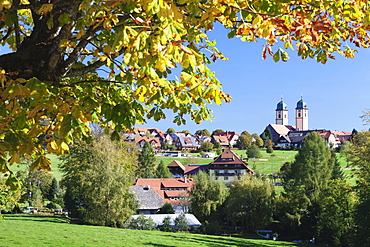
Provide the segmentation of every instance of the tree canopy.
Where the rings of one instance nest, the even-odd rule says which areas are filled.
[[[368,11],[369,4],[366,0],[348,1],[335,0],[331,1],[310,0],[304,1],[266,0],[249,1],[241,0],[180,0],[176,1],[148,0],[12,0],[0,0],[0,44],[5,47],[0,54],[0,137],[3,141],[0,145],[0,171],[12,173],[8,166],[18,162],[22,156],[34,160],[30,169],[50,169],[50,161],[45,157],[45,153],[64,154],[75,136],[79,138],[90,137],[89,122],[94,122],[108,129],[113,129],[112,137],[117,138],[120,131],[150,119],[159,120],[166,117],[165,108],[175,112],[174,123],[185,124],[185,115],[190,115],[190,119],[198,123],[212,118],[212,113],[207,104],[229,102],[230,96],[222,91],[222,85],[207,66],[218,59],[226,59],[215,46],[217,41],[208,40],[207,31],[213,29],[216,21],[229,30],[228,37],[250,42],[263,40],[262,59],[270,54],[274,61],[286,61],[289,57],[286,49],[294,49],[302,59],[310,57],[324,64],[335,52],[353,58],[356,47],[369,47],[370,15]],[[8,176],[8,183],[15,183],[14,176]],[[176,67],[177,76],[169,76]]]
[[[210,136],[211,135],[209,131],[210,130],[204,129],[199,129],[201,130],[197,130],[195,133],[195,135],[201,135]]]
[[[71,152],[61,157],[63,161],[60,165],[60,169],[63,173],[62,184],[65,189],[64,199],[66,207],[73,217],[79,218],[81,222],[91,224],[109,226],[122,226],[129,216],[134,213],[135,205],[134,195],[129,192],[130,185],[134,182],[135,178],[134,174],[136,168],[137,156],[136,152],[132,152],[134,145],[131,143],[120,141],[111,141],[108,136],[104,135],[94,139],[90,145],[83,142],[79,142],[71,148]]]

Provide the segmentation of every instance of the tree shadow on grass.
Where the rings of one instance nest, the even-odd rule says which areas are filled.
[[[190,234],[185,237],[184,236],[180,236],[172,235],[167,237],[175,238],[175,240],[179,242],[184,241],[190,246],[193,244],[198,244],[211,247],[215,247],[236,246],[253,247],[257,246],[268,247],[294,246],[307,246],[300,244],[288,243],[282,244],[282,242],[276,242],[271,240],[259,241],[258,244],[253,242],[249,242],[248,239],[237,238],[219,237],[215,238],[211,236],[203,235],[202,236]],[[174,245],[157,245],[160,246],[166,246],[171,247]],[[158,246],[156,245],[152,244],[152,246]]]
[[[68,218],[62,215],[54,215],[52,216],[48,215],[34,214],[30,215],[24,214],[25,215],[17,214],[15,215],[5,215],[5,217],[3,218],[14,221],[18,220],[23,221],[32,221],[43,222],[62,223],[69,223],[70,221]]]

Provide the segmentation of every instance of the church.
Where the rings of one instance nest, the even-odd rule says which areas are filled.
[[[351,136],[351,132],[333,131],[322,129],[309,130],[308,119],[308,108],[307,103],[303,100],[301,95],[301,99],[297,102],[295,110],[295,125],[289,125],[288,116],[288,108],[286,103],[281,100],[277,105],[275,112],[275,124],[269,124],[268,127],[271,133],[273,143],[278,147],[300,147],[306,135],[312,132],[318,132],[322,137],[325,141],[333,147],[337,147],[343,144],[343,142],[349,140]]]
[[[308,130],[308,110],[307,103],[301,98],[302,99],[298,101],[295,110],[295,127],[293,127],[297,130]],[[282,98],[281,100],[277,105],[275,112],[276,110],[276,121],[275,121],[277,125],[288,125],[288,109],[286,103],[282,101]]]

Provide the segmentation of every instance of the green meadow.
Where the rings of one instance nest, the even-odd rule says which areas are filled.
[[[218,236],[184,233],[174,233],[155,231],[148,231],[132,230],[95,226],[69,224],[68,219],[62,216],[21,215],[6,215],[4,219],[0,221],[0,229],[1,233],[0,240],[0,246],[12,247],[53,246],[72,246],[76,247],[81,246],[123,246],[127,247],[150,246],[174,247],[179,246],[184,247],[188,246],[195,247],[207,246],[211,247],[234,246],[244,246],[248,247],[259,246],[272,247],[295,246],[313,246],[308,244],[300,244],[254,238],[245,238],[225,236]]]

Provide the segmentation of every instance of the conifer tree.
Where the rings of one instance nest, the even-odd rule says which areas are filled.
[[[286,222],[284,228],[301,238],[308,239],[316,236],[316,243],[322,243],[326,246],[342,246],[340,242],[348,235],[351,227],[352,207],[352,197],[347,185],[341,180],[342,176],[339,164],[334,153],[328,148],[326,144],[318,133],[313,132],[304,139],[302,147],[298,152],[291,166],[287,165],[284,169],[284,186],[285,192],[283,196],[286,203],[286,207],[285,218],[281,219],[281,222]],[[345,224],[346,230],[342,229]]]
[[[272,136],[269,128],[268,127],[267,125],[265,129],[260,136],[263,140],[264,142],[265,144],[267,140],[271,140],[272,138]]]
[[[164,164],[163,160],[161,160],[157,168],[157,178],[171,178],[171,173],[167,166]]]
[[[155,173],[154,171],[154,167],[156,159],[155,156],[154,151],[149,142],[145,142],[145,143],[138,157],[138,160],[140,164],[140,168],[138,170],[138,176],[142,178],[150,178],[154,177]]]
[[[285,177],[285,186],[284,188],[287,193],[291,193],[302,196],[306,199],[308,204],[316,200],[323,189],[327,187],[328,181],[332,178],[333,162],[331,151],[318,133],[313,132],[308,135],[305,138],[302,146],[295,157],[295,159]]]

